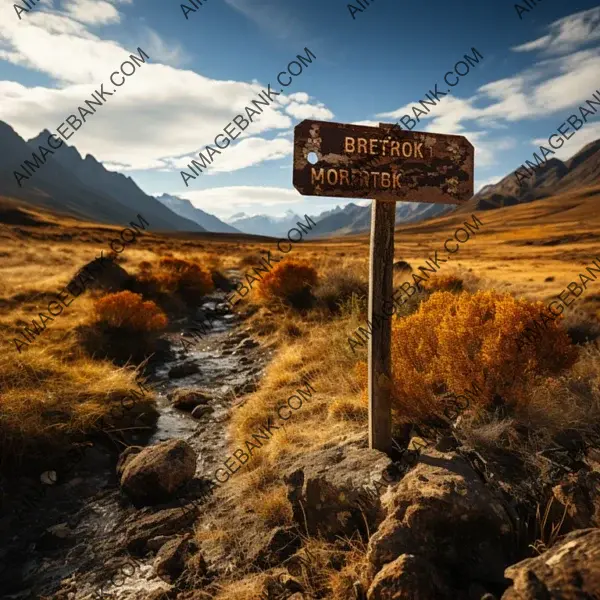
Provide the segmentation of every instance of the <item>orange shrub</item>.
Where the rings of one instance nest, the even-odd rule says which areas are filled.
[[[258,288],[258,295],[265,301],[279,300],[297,306],[304,303],[311,287],[316,285],[318,278],[316,270],[305,261],[291,260],[286,260],[276,265],[276,266],[262,278]]]
[[[421,282],[421,286],[426,290],[430,292],[439,291],[463,291],[463,280],[455,275],[449,274],[442,275],[438,274],[431,277],[424,282]]]
[[[153,301],[144,301],[141,295],[126,291],[116,293],[107,295],[96,301],[94,308],[94,316],[97,323],[107,327],[124,329],[135,332],[148,332],[162,330],[167,326],[168,320],[166,316]]]
[[[539,317],[544,307],[540,302],[534,303],[491,291],[480,291],[474,294],[464,292],[458,295],[447,292],[436,292],[421,304],[417,312],[405,318],[393,320],[391,349],[392,369],[392,392],[393,402],[400,415],[409,419],[424,418],[434,413],[441,414],[440,397],[446,393],[460,394],[476,385],[483,390],[476,402],[487,405],[501,400],[510,406],[525,405],[529,400],[533,383],[537,377],[557,373],[573,365],[579,351],[571,343],[566,331],[555,322],[549,322],[537,343],[525,343],[519,352],[519,342],[523,342],[523,331],[533,320]]]
[[[198,300],[214,289],[211,274],[197,263],[172,257],[164,257],[152,268],[144,267],[138,276],[139,281],[154,284],[159,291],[170,294],[177,294],[188,302],[193,302]]]

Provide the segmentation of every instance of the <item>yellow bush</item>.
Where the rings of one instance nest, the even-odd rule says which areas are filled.
[[[95,302],[94,315],[96,323],[107,327],[124,329],[136,332],[150,332],[164,329],[168,323],[167,317],[153,301],[144,301],[141,295],[126,291],[106,295]]]
[[[424,282],[421,282],[422,287],[429,292],[442,291],[463,291],[463,280],[455,275],[449,274],[436,274]]]
[[[197,263],[169,256],[160,259],[157,265],[148,266],[144,265],[138,277],[140,281],[153,284],[161,293],[176,294],[188,302],[193,302],[197,301],[214,289],[211,274]]]
[[[400,417],[407,420],[425,418],[443,411],[440,401],[444,393],[462,394],[465,389],[481,388],[481,395],[473,401],[485,405],[501,401],[511,406],[528,404],[531,394],[531,385],[537,377],[557,373],[573,365],[578,353],[564,330],[555,322],[549,322],[537,343],[523,343],[523,330],[542,314],[543,306],[540,302],[534,303],[491,291],[480,291],[474,294],[464,292],[458,296],[449,292],[436,292],[420,305],[419,310],[411,316],[393,321],[391,346],[393,403]]]
[[[307,294],[314,285],[316,285],[318,278],[316,270],[305,261],[287,260],[277,265],[268,273],[263,277],[258,288],[258,295],[265,301],[279,300],[296,306],[305,303]]]

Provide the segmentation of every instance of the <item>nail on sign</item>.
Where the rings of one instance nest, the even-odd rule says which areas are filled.
[[[309,120],[304,120],[294,129],[294,157],[293,186],[303,195],[361,198],[373,198],[384,201],[414,201],[436,203],[462,204],[471,198],[474,192],[474,148],[466,138],[461,136],[399,130],[392,125],[383,124],[379,127],[373,127]]]

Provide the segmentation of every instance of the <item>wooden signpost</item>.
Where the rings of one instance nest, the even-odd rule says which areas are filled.
[[[395,207],[396,201],[462,204],[473,196],[474,147],[462,136],[406,131],[387,123],[373,127],[308,120],[304,120],[294,128],[293,186],[303,195],[374,199],[372,206],[368,318],[372,324],[374,313],[383,314],[384,302],[391,300],[393,293],[393,278]],[[391,366],[391,320],[385,320],[381,328],[373,328],[369,342],[368,365],[369,415],[369,447],[389,452],[391,448],[391,405],[390,396]]]

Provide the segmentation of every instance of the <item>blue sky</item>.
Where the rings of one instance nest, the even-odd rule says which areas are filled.
[[[198,207],[225,218],[240,211],[278,215],[288,210],[314,214],[346,201],[300,196],[291,185],[292,128],[304,118],[376,125],[380,121],[393,121],[427,93],[474,46],[484,57],[419,125],[418,130],[465,135],[475,145],[476,188],[495,181],[522,164],[575,109],[600,88],[600,7],[597,0],[545,0],[519,17],[513,2],[431,0],[426,3],[376,0],[353,20],[346,2],[335,0],[207,0],[186,18],[177,0],[44,0],[19,20],[11,0],[0,0],[0,117],[27,139],[45,128],[54,130],[139,47],[151,57],[70,140],[82,153],[91,153],[108,167],[132,176],[144,191],[156,195],[165,192],[188,198]],[[268,84],[276,85],[276,77],[306,46],[318,57],[289,85],[289,92],[264,113],[187,188],[179,172]],[[556,153],[564,160],[600,135],[600,118],[596,115]]]

